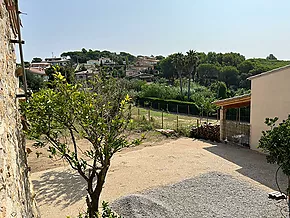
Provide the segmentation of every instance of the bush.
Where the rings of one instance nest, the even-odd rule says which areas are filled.
[[[153,130],[155,126],[154,127],[154,122],[153,120],[149,121],[147,120],[145,116],[144,116],[140,119],[134,119],[132,123],[129,125],[129,129],[132,130],[138,130],[142,132],[147,131]]]
[[[96,214],[94,218],[122,218],[122,217],[117,215],[117,214],[112,211],[112,210],[109,206],[108,202],[103,201],[102,204],[102,213]],[[86,213],[82,213],[78,215],[78,218],[89,218],[89,215]],[[69,216],[66,218],[70,218]]]
[[[166,85],[167,84],[153,83],[151,84],[147,84],[142,86],[141,91],[139,95],[141,97],[152,97],[166,99],[177,99],[179,95],[179,91],[178,88]]]

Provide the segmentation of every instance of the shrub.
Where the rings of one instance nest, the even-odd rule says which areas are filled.
[[[141,91],[139,94],[140,97],[154,97],[164,99],[176,99],[179,95],[179,93],[178,88],[164,84],[157,83],[153,83],[151,84],[147,84],[142,86]]]

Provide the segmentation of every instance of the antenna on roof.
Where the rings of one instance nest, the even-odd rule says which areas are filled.
[[[54,53],[52,51],[52,59],[54,57]]]

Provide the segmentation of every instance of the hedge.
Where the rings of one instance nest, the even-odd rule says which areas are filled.
[[[197,106],[194,102],[190,102],[175,100],[162,99],[151,97],[144,97],[140,98],[137,98],[136,100],[136,104],[143,107],[150,107],[154,109],[168,111],[168,112],[188,114],[194,115],[198,115],[201,113],[200,112]],[[177,110],[178,108],[178,112]]]

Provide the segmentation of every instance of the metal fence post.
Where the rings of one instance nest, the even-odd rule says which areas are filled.
[[[179,127],[179,123],[178,122],[179,122],[178,117],[178,104],[177,106],[177,131]]]
[[[138,113],[137,111],[138,117],[138,121],[140,118],[140,108],[138,108]]]
[[[190,108],[188,104],[188,116],[190,113]]]
[[[164,114],[163,113],[164,113],[162,109],[162,129],[164,128]]]
[[[150,116],[150,108],[148,111],[148,121],[150,122],[151,121]]]

